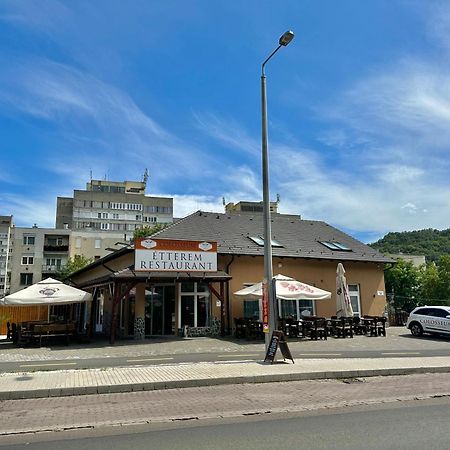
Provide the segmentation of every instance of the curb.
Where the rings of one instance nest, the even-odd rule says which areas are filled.
[[[257,375],[253,376],[221,377],[217,378],[201,378],[186,380],[165,381],[118,384],[69,388],[56,388],[25,390],[18,390],[10,392],[0,392],[0,400],[13,400],[71,396],[123,393],[137,392],[151,390],[159,390],[214,386],[230,384],[265,383],[327,379],[338,379],[383,376],[405,375],[425,373],[450,373],[450,366],[433,367],[398,368],[376,369],[346,370],[323,372],[324,371],[301,373]]]

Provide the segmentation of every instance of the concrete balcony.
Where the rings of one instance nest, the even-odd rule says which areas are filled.
[[[69,245],[67,244],[65,245],[44,245],[44,251],[47,252],[68,252],[69,248]]]
[[[42,273],[55,273],[62,269],[62,265],[43,265],[42,268]]]

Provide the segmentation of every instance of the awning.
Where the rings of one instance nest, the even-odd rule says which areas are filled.
[[[129,268],[127,268],[122,270],[114,272],[96,279],[77,284],[79,287],[88,288],[115,281],[128,281],[135,280],[138,282],[156,283],[160,282],[163,283],[185,281],[195,281],[218,282],[229,281],[232,277],[224,271],[208,272],[153,272],[136,272]]]
[[[276,297],[280,299],[289,300],[326,300],[331,298],[331,293],[321,289],[293,279],[289,277],[279,274],[274,277],[276,281]],[[233,293],[236,295],[256,298],[262,298],[262,282],[260,282]]]
[[[50,278],[48,278],[37,283],[22,290],[9,295],[0,300],[0,305],[8,306],[9,305],[23,306],[36,305],[53,305],[68,304],[91,301],[93,297],[89,293],[65,284],[60,281]]]

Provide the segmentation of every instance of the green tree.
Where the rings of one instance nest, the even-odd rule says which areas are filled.
[[[446,305],[450,304],[450,255],[444,255],[435,263],[430,263],[423,270],[421,275],[420,298],[422,304],[441,304]]]
[[[81,269],[89,264],[93,262],[93,258],[88,258],[83,255],[76,255],[72,258],[69,258],[66,265],[62,266],[60,270],[56,273],[55,278],[60,279],[58,280],[63,280],[69,277],[73,273]]]
[[[167,224],[154,224],[156,225],[149,226],[145,226],[134,231],[133,238],[134,240],[138,238],[151,236],[152,235],[159,231],[160,231],[168,226]]]
[[[399,259],[395,265],[385,272],[385,279],[386,291],[391,301],[391,306],[397,310],[410,311],[417,305],[418,299],[417,295],[419,294],[421,286],[421,269],[414,267],[412,263]]]

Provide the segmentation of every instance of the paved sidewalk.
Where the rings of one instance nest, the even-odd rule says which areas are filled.
[[[58,440],[82,435],[106,427],[110,432],[124,434],[132,431],[125,427],[162,423],[169,427],[178,427],[205,419],[216,419],[251,416],[256,419],[274,414],[313,411],[324,409],[360,406],[364,408],[374,405],[389,404],[393,407],[398,407],[399,402],[406,401],[441,399],[450,396],[450,373],[435,374],[417,374],[404,376],[376,377],[339,380],[312,380],[284,383],[240,384],[206,387],[85,396],[0,401],[0,407],[8,414],[3,414],[0,426],[0,445],[10,446],[29,443],[36,439],[48,439],[46,432],[59,431],[59,435],[52,435]],[[16,436],[25,433],[22,439]]]
[[[218,385],[225,384],[260,383],[266,382],[363,377],[383,375],[396,375],[426,373],[450,372],[450,357],[423,357],[419,358],[378,358],[312,359],[298,360],[294,365],[290,362],[272,364],[250,361],[234,361],[210,363],[185,363],[140,367],[130,367],[78,370],[50,371],[0,374],[0,400],[52,397],[78,395],[129,392]]]

